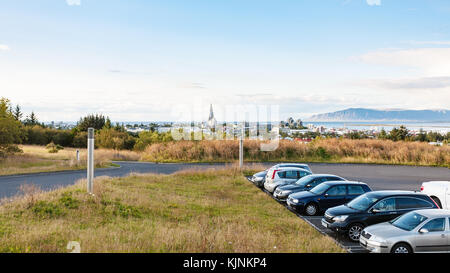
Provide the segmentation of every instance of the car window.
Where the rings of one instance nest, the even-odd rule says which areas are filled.
[[[417,198],[411,198],[404,197],[400,198],[397,198],[396,203],[398,209],[404,209],[423,208],[428,208],[433,207],[431,203],[425,201]]]
[[[335,186],[329,189],[326,193],[330,196],[342,196],[347,194],[346,191],[346,186],[344,185],[338,185],[340,186]]]
[[[301,171],[298,171],[298,177],[296,178],[301,178],[305,176],[309,175],[309,173]]]
[[[430,232],[435,232],[444,231],[445,229],[445,218],[437,218],[439,219],[435,219],[431,220],[422,227],[423,229],[427,229]]]
[[[286,178],[286,172],[282,171],[284,172],[278,172],[279,179],[280,178]]]
[[[338,177],[328,177],[324,179],[326,180],[324,181],[341,181],[344,180]]]
[[[298,179],[298,175],[297,171],[286,171],[285,174],[285,178],[288,179]]]
[[[317,185],[321,183],[322,183],[322,179],[315,179],[310,183],[308,184],[312,187],[318,186]]]
[[[374,209],[375,209],[379,211],[394,211],[396,207],[395,204],[395,199],[393,198],[388,198],[386,199],[380,200],[378,203],[377,202],[373,208]]]
[[[351,195],[360,195],[366,192],[364,190],[361,186],[355,185],[349,185],[348,188],[348,194]]]

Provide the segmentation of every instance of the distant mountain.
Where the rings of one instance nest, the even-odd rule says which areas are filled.
[[[351,108],[345,110],[329,113],[315,115],[308,119],[308,121],[407,121],[430,122],[450,122],[450,110],[381,110],[358,108]]]

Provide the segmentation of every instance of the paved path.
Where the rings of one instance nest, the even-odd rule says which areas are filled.
[[[351,180],[356,180],[368,183],[373,190],[388,189],[399,189],[418,190],[421,182],[435,180],[450,180],[450,169],[446,168],[420,167],[400,166],[353,164],[333,164],[311,163],[310,166],[314,173],[325,173],[336,174]],[[43,190],[50,190],[55,188],[74,184],[79,179],[86,178],[86,171],[69,171],[63,172],[21,175],[5,176],[0,176],[0,198],[11,197],[19,193],[19,187],[23,184],[31,183],[39,187]],[[227,164],[188,164],[184,163],[176,164],[163,164],[132,162],[113,162],[120,165],[120,168],[97,169],[95,173],[96,177],[100,176],[123,177],[133,172],[140,173],[153,173],[170,174],[180,170],[196,168],[199,169],[219,167],[225,166]],[[262,164],[268,167],[275,164],[274,163],[266,163]]]

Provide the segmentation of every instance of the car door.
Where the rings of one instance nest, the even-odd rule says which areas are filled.
[[[426,223],[420,228],[418,233],[415,237],[415,252],[448,252],[448,234],[446,231],[446,218],[437,218],[431,220]],[[420,232],[424,230],[427,230],[427,232]]]
[[[289,170],[285,172],[285,179],[284,177],[283,182],[288,183],[292,183],[296,182],[299,178],[298,177],[298,171],[294,170]]]
[[[333,186],[325,192],[323,197],[320,203],[321,203],[321,207],[322,209],[326,209],[337,206],[342,205],[346,203],[347,191],[347,186],[345,185],[336,185],[334,186]]]
[[[360,195],[365,193],[365,192],[362,186],[358,185],[348,185],[347,188],[348,192],[346,200],[347,204],[349,202]]]
[[[369,215],[367,221],[368,224],[371,225],[375,224],[389,221],[397,217],[398,213],[397,209],[396,208],[396,199],[392,197],[388,197],[380,200],[375,204],[373,206],[369,211]]]

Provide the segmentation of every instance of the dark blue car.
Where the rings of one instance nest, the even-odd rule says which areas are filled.
[[[330,182],[325,182],[307,191],[300,192],[289,195],[287,201],[287,205],[291,208],[299,212],[310,216],[322,214],[329,208],[339,206],[347,203],[359,196],[371,190],[367,184],[361,182],[341,181],[332,181]]]

